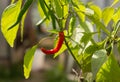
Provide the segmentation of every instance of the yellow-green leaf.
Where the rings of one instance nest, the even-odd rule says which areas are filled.
[[[109,54],[111,55],[109,56],[107,61],[104,63],[98,72],[96,78],[96,82],[120,82],[120,68],[113,54]]]
[[[118,8],[116,12],[113,16],[112,18],[115,23],[117,23],[117,22],[120,18],[120,8]]]
[[[16,22],[21,8],[22,0],[20,0],[18,1],[14,4],[9,5],[3,12],[2,14],[1,23],[1,30],[5,38],[11,47],[15,46],[14,45],[14,41],[16,37],[19,25],[18,23],[14,28],[13,28],[9,30],[7,29],[14,24]]]
[[[102,49],[97,51],[93,54],[91,61],[91,65],[93,76],[94,80],[95,78],[97,73],[101,67],[107,59],[107,54],[106,50]]]
[[[11,4],[15,2],[15,0],[11,0]]]
[[[40,5],[38,1],[37,4],[37,5],[40,16],[41,19],[44,19],[45,17],[45,21],[44,21],[48,27],[49,23],[50,25],[50,20],[48,20],[43,11],[43,10]],[[46,4],[48,1],[49,0],[46,0]]]
[[[26,52],[25,56],[24,57],[24,66],[23,64],[24,70],[24,75],[26,79],[28,79],[31,71],[32,65],[33,60],[35,51],[38,46],[36,45],[34,46]]]
[[[89,7],[93,10],[94,10],[96,17],[100,20],[102,16],[102,12],[100,8],[101,7],[99,7],[96,5],[92,5]]]
[[[60,3],[60,0],[54,0],[55,10],[56,13],[59,18],[62,18],[63,16],[63,12],[62,7]]]
[[[119,0],[114,0],[111,6],[113,6],[119,2]]]
[[[85,20],[85,14],[82,13],[86,11],[86,10],[85,6],[80,4],[79,6],[78,4],[78,8],[76,7],[74,7],[74,8],[80,19],[84,22]]]
[[[65,8],[63,8],[63,12],[64,16],[63,14],[64,18],[67,14],[68,16],[68,7],[70,6],[67,5],[62,6]]]
[[[111,20],[114,13],[114,8],[110,7],[108,7],[104,9],[102,13],[102,17],[105,25],[106,27]]]
[[[56,53],[55,52],[54,59],[56,57],[66,50],[67,48],[65,44],[63,44],[60,50]]]

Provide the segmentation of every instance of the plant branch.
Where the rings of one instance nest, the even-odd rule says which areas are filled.
[[[75,43],[81,48],[83,49],[83,46],[81,45],[77,42],[71,38],[69,39],[71,40]]]
[[[65,45],[66,45],[68,50],[72,56],[79,66],[81,69],[81,66],[74,55],[70,48],[66,39],[64,39],[65,43]]]
[[[60,28],[62,28],[62,24],[61,26],[60,21],[61,20],[63,19],[59,19],[54,13],[53,9],[50,8],[44,0],[45,5],[49,11],[55,18]]]

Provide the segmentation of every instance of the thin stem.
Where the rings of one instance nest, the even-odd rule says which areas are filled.
[[[46,40],[51,38],[53,37],[46,37],[42,39],[38,42],[38,46],[39,45]]]
[[[71,12],[67,17],[65,24],[65,30],[68,30],[70,20],[71,16]]]
[[[83,46],[81,45],[77,42],[71,38],[69,39],[76,43],[79,47],[83,49]]]
[[[65,29],[68,30],[69,26],[70,19],[71,17],[71,12],[70,14],[71,9],[71,5],[70,3],[69,10],[69,15],[67,17],[65,24]],[[65,45],[66,45],[69,52],[70,52],[72,56],[79,66],[81,68],[80,64],[79,63],[71,50],[66,39],[64,39],[65,43]]]
[[[49,11],[50,13],[51,11],[51,15],[52,13],[55,18],[60,28],[61,31],[63,27],[62,28],[61,20],[63,20],[59,18],[55,15],[53,10],[49,7],[45,1],[44,2]]]
[[[64,39],[65,43],[65,45],[66,45],[68,50],[71,54],[72,56],[79,66],[81,69],[81,66],[74,55],[70,48],[66,39]]]
[[[92,44],[97,45],[93,38],[92,37],[90,41],[92,42]]]
[[[113,30],[111,34],[112,37],[114,38],[117,34],[120,27],[120,21],[119,19]]]

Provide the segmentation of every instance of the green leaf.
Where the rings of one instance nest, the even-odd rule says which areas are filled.
[[[85,15],[94,23],[95,23],[96,26],[99,33],[99,29],[100,31],[101,29],[108,35],[110,35],[110,33],[106,27],[100,20],[96,19],[96,16],[92,15],[93,16]]]
[[[82,63],[83,61],[82,65],[82,69],[84,73],[87,72],[91,72],[91,62],[92,56],[95,51],[99,50],[99,47],[96,45],[91,45],[86,48],[84,53],[83,54]]]
[[[74,15],[70,20],[68,32],[68,35],[72,35],[73,33],[76,22],[76,19]]]
[[[47,18],[48,20],[49,18],[49,17],[47,9],[45,5],[45,0],[39,0],[39,3],[42,10],[44,14]]]
[[[71,50],[74,55],[75,59],[77,60],[79,64],[81,64],[82,56],[81,51],[82,53],[82,50],[80,46],[78,44],[76,47],[72,47],[70,43],[69,45]]]
[[[63,12],[64,16],[63,14],[64,17],[68,15],[69,11],[68,13],[69,9],[69,5],[67,4],[63,6]],[[65,1],[66,1],[67,0],[65,0]]]
[[[87,15],[94,15],[94,11],[92,9],[88,8],[86,8],[85,13]]]
[[[59,18],[62,18],[63,16],[63,12],[62,7],[60,3],[60,0],[54,0],[55,10],[56,13]]]
[[[3,12],[2,14],[1,23],[1,30],[5,38],[10,46],[13,47],[14,45],[14,41],[16,37],[19,25],[20,24],[18,24],[13,28],[9,30],[7,29],[14,24],[17,20],[18,16],[19,15],[22,2],[22,0],[20,0],[18,1],[14,4],[9,5]]]
[[[70,0],[73,6],[78,8],[78,5],[80,5],[80,1],[78,0]]]
[[[63,44],[60,50],[56,53],[55,52],[54,58],[55,58],[67,49],[67,48],[65,44]]]
[[[85,44],[83,45],[86,46],[91,39],[93,34],[91,33],[82,33],[84,34],[81,39],[80,42]]]
[[[93,55],[91,61],[91,66],[93,75],[93,79],[95,79],[97,73],[103,64],[107,59],[107,53],[105,49],[103,49],[96,51]]]
[[[99,43],[96,44],[98,45],[91,45],[86,48],[83,54],[82,61],[82,67],[83,73],[87,72],[91,72],[92,71],[91,66],[91,62],[93,54],[97,51],[103,49],[103,42],[99,42]]]
[[[82,21],[83,23],[85,20],[85,14],[82,13],[86,11],[86,10],[85,6],[80,4],[78,5],[76,6],[78,7],[74,7],[75,10],[77,14]]]
[[[102,15],[102,17],[105,25],[106,27],[111,20],[114,13],[114,8],[110,7],[107,7],[103,10]]]
[[[70,1],[71,0],[61,0],[62,5],[68,4]]]
[[[115,24],[116,24],[120,17],[120,9],[119,7],[115,13],[112,18]]]
[[[30,6],[32,4],[33,0],[26,0],[26,1],[21,11],[20,12],[18,17],[14,24],[10,26],[8,30],[9,30],[14,27],[19,23],[21,22],[19,21],[21,21],[23,16],[26,12]],[[21,1],[23,0],[19,0]]]
[[[16,0],[11,0],[11,4],[13,4],[15,1]]]
[[[42,8],[41,7],[40,3],[41,2],[37,1],[37,6],[41,19],[45,18],[46,17],[47,18],[44,13]]]
[[[83,33],[81,32],[85,31],[81,28],[75,28],[73,32],[73,34],[71,38],[75,41],[72,41],[72,45],[74,48],[77,44],[75,43],[80,43],[81,37],[82,39]]]
[[[90,27],[92,27],[92,23],[91,25],[90,22],[87,21],[83,22],[80,20],[79,23],[80,21],[80,25],[77,27],[84,29],[84,32],[89,33],[93,31],[90,29],[94,29]]]
[[[37,5],[40,16],[41,19],[39,20],[41,21],[37,21],[39,22],[35,25],[39,25],[45,22],[47,26],[49,25],[50,21],[45,15],[42,8],[41,7],[38,1]]]
[[[56,29],[56,18],[53,13],[55,12],[51,11],[49,13],[50,15],[53,28],[54,29]]]
[[[118,0],[114,0],[111,6],[111,7],[118,3],[120,1]]]
[[[86,27],[82,27],[85,29],[85,33],[87,29],[89,31],[87,33],[95,32],[94,31],[94,27],[92,23],[93,22],[87,21],[85,21],[86,26],[85,24]],[[94,33],[92,33],[92,34],[93,34]]]
[[[102,66],[97,74],[96,78],[96,82],[120,82],[120,68],[113,54],[111,54],[108,59]]]
[[[93,11],[94,9],[94,16],[99,20],[100,20],[102,16],[102,12],[100,8],[101,7],[99,7],[96,5],[91,5],[90,7]]]
[[[25,54],[24,59],[24,66],[23,64],[24,70],[24,75],[26,79],[28,79],[31,71],[32,65],[33,60],[35,51],[38,46],[39,45],[36,45],[34,46],[28,50]]]
[[[120,26],[120,20],[118,20],[115,25],[111,34],[111,36],[116,36],[117,32],[118,33]]]

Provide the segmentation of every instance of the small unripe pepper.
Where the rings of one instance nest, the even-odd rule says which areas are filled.
[[[44,49],[46,48],[41,48],[41,51],[45,53],[46,54],[54,54],[58,52],[62,46],[64,39],[64,32],[62,31],[63,32],[59,32],[59,36],[58,41],[55,47],[55,48],[48,50]]]

